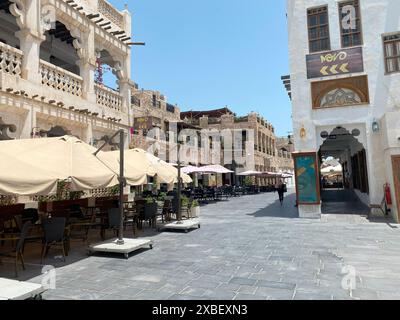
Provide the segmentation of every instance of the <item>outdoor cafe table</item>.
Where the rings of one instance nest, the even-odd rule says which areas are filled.
[[[47,290],[40,284],[33,283],[7,279],[3,278],[0,278],[0,300],[24,300],[38,297],[44,292]]]

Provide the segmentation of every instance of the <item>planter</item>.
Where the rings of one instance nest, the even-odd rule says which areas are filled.
[[[194,218],[199,218],[200,216],[200,207],[198,206],[196,207],[192,207],[191,210],[191,217]]]

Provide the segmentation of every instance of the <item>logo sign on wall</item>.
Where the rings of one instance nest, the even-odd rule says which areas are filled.
[[[330,76],[352,73],[362,72],[364,71],[363,62],[363,55],[361,46],[356,48],[346,49],[341,50],[308,55],[306,56],[307,68],[307,75],[308,79],[325,77]]]

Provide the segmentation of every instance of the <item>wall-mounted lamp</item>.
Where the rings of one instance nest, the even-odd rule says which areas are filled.
[[[378,122],[374,117],[374,119],[372,123],[372,130],[375,134],[376,133],[380,131],[380,127]]]
[[[306,130],[303,125],[302,128],[300,130],[300,136],[303,140],[306,136]]]

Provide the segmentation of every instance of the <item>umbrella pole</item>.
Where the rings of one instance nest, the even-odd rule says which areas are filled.
[[[119,233],[118,237],[117,244],[122,245],[124,244],[123,234],[124,212],[124,206],[123,208],[124,200],[124,131],[120,129],[120,171],[119,192],[119,198],[120,220]]]
[[[181,210],[181,170],[180,151],[180,145],[178,141],[178,153],[177,157],[178,171],[178,176],[177,195],[177,202],[178,200],[177,209],[177,217],[178,223],[180,223],[182,219]]]

